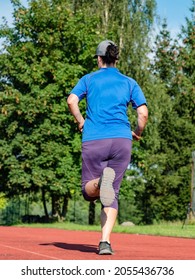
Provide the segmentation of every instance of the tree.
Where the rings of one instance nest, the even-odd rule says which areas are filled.
[[[173,97],[174,92],[172,87],[173,85],[175,76],[177,72],[178,42],[176,39],[172,39],[169,31],[168,30],[166,19],[164,19],[162,25],[162,27],[159,33],[156,37],[155,44],[155,48],[154,46],[153,52],[155,55],[153,63],[151,66],[151,70],[155,76],[157,76],[164,84],[166,88],[166,93],[172,97]]]
[[[96,19],[80,10],[75,18],[70,1],[50,0],[30,1],[28,8],[23,7],[19,1],[13,0],[14,14],[14,22],[11,28],[5,23],[0,30],[0,36],[6,38],[5,47],[0,56],[0,102],[1,106],[0,125],[0,166],[1,170],[0,177],[2,191],[9,197],[23,193],[36,193],[41,191],[45,214],[48,215],[47,202],[51,200],[52,216],[65,217],[68,200],[75,192],[79,195],[78,187],[80,180],[80,136],[67,108],[66,99],[68,93],[79,77],[94,67],[93,56],[94,50],[94,42],[97,38],[96,29]],[[87,28],[91,29],[90,35]]]
[[[190,193],[191,154],[195,146],[195,131],[193,121],[194,102],[188,102],[193,100],[194,92],[193,94],[194,81],[193,77],[194,73],[193,61],[194,55],[193,46],[194,42],[192,34],[194,29],[191,21],[187,20],[187,30],[192,32],[187,33],[184,41],[189,43],[178,48],[179,44],[175,42],[172,44],[169,33],[166,28],[166,23],[163,24],[161,33],[157,37],[157,50],[155,58],[155,62],[152,69],[164,88],[165,92],[165,97],[161,103],[159,109],[161,112],[162,117],[158,119],[159,123],[158,128],[159,146],[155,153],[157,153],[148,159],[147,170],[145,170],[146,178],[146,191],[143,197],[145,213],[144,220],[149,223],[155,220],[173,220],[182,219],[186,212],[186,206],[188,205]],[[156,162],[150,162],[156,157]],[[183,66],[187,66],[184,72]]]
[[[119,67],[121,71],[139,81],[142,86],[145,80],[146,69],[148,65],[148,54],[150,50],[150,35],[152,30],[155,13],[156,4],[155,0],[124,0],[120,1],[116,0],[101,0],[103,1],[96,0],[92,1],[88,0],[73,0],[75,6],[78,11],[83,8],[88,9],[88,13],[92,15],[96,15],[98,19],[97,26],[97,30],[101,39],[111,39],[117,43],[119,47],[120,53]]]

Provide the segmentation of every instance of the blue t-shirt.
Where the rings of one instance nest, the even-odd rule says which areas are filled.
[[[134,109],[146,103],[146,100],[141,89],[135,80],[124,75],[115,67],[110,67],[108,68],[102,68],[96,71],[86,75],[81,78],[71,92],[72,93],[78,96],[79,100],[86,98],[87,104],[86,113],[86,117],[82,134],[82,142],[110,138],[127,138],[132,140],[132,136],[130,124],[127,114],[127,109],[130,102]]]

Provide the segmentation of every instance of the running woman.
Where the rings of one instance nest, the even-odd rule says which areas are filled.
[[[113,41],[105,40],[98,45],[95,56],[99,69],[96,71],[83,76],[72,90],[67,100],[68,105],[71,113],[74,117],[78,124],[79,129],[82,134],[82,192],[85,199],[89,201],[93,201],[100,199],[102,205],[101,216],[101,239],[99,243],[99,255],[114,254],[110,242],[111,233],[117,217],[118,209],[118,198],[120,186],[125,172],[131,159],[132,140],[140,140],[148,118],[148,112],[146,99],[140,87],[134,79],[124,75],[117,69],[116,64],[119,58],[119,51],[118,47]],[[131,131],[131,126],[127,114],[127,109],[130,103],[137,113],[137,126],[134,131]],[[86,118],[84,119],[79,108],[79,100],[86,98],[87,107],[86,110]]]

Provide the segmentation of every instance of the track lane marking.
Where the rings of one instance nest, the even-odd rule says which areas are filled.
[[[53,259],[60,260],[61,260],[61,259],[54,257],[42,254],[27,250],[17,248],[17,247],[10,246],[6,245],[0,244],[0,246],[8,248],[15,250],[21,251],[32,254],[41,256]]]

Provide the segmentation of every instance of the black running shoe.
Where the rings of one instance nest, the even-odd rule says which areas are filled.
[[[105,241],[101,241],[99,244],[99,255],[112,255],[113,253],[113,251],[109,242]]]
[[[109,206],[112,204],[115,198],[115,193],[113,187],[113,182],[115,178],[115,173],[114,169],[110,168],[111,167],[107,167],[105,168],[104,168],[102,176],[100,180],[100,200],[103,205],[104,206],[108,207]]]

